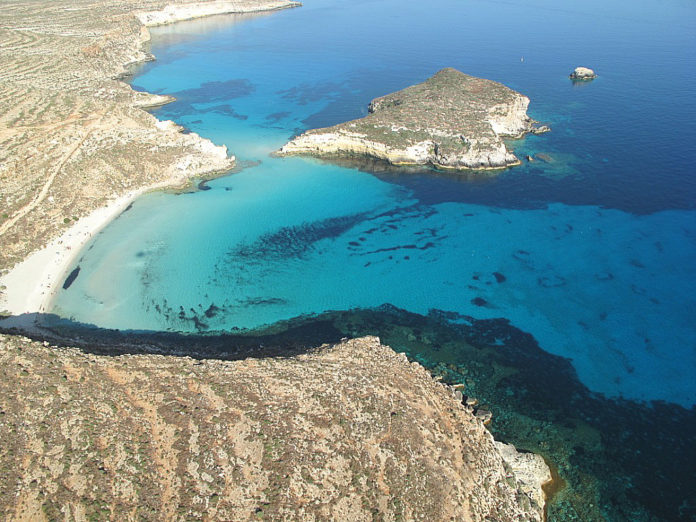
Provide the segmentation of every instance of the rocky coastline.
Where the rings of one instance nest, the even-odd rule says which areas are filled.
[[[503,138],[519,138],[528,133],[547,132],[549,127],[535,127],[534,122],[527,114],[528,98],[497,82],[473,77],[451,68],[445,68],[424,82],[371,101],[366,117],[327,128],[310,130],[296,137],[278,151],[277,155],[308,155],[327,158],[338,157],[370,157],[385,161],[393,165],[427,165],[441,169],[460,170],[485,170],[506,168],[520,163],[519,159],[507,149]]]

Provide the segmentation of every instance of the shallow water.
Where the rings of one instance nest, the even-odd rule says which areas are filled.
[[[373,309],[387,303],[405,311],[397,319],[377,312],[359,332],[390,331],[438,309],[450,313],[437,327],[469,339],[456,328],[489,319],[510,321],[487,346],[507,346],[513,330],[532,334],[536,351],[567,358],[566,391],[579,390],[600,401],[595,407],[624,411],[637,401],[666,401],[681,415],[693,415],[696,398],[696,182],[692,171],[696,158],[696,101],[690,93],[696,74],[696,6],[675,0],[627,6],[619,2],[572,2],[559,9],[553,2],[456,2],[440,0],[427,4],[378,0],[346,3],[326,1],[268,15],[222,16],[153,30],[153,51],[158,60],[144,67],[132,81],[136,88],[175,95],[178,101],[155,111],[160,119],[171,119],[231,149],[247,168],[207,184],[209,190],[177,195],[155,193],[142,198],[94,239],[78,260],[79,276],[55,299],[54,312],[73,321],[117,329],[207,333],[246,331],[260,333],[275,323],[334,310]],[[376,165],[342,166],[301,158],[276,159],[267,155],[303,129],[328,125],[365,115],[369,99],[421,81],[445,65],[501,82],[531,97],[530,115],[551,125],[553,132],[510,143],[518,155],[543,153],[547,157],[497,174],[461,177],[428,171],[398,172]],[[693,503],[663,513],[652,504],[627,510],[641,498],[600,504],[607,519],[680,518],[693,513]],[[430,345],[412,346],[407,337],[392,334],[392,341],[434,369],[448,359]],[[601,76],[589,84],[575,84],[566,77],[575,65],[593,66]],[[573,415],[536,406],[534,417],[559,426]],[[507,415],[521,415],[523,400],[501,411],[497,430],[510,440],[516,431],[500,427]],[[500,391],[479,389],[492,403],[508,403]],[[653,470],[623,470],[636,481]],[[607,481],[596,488],[602,498],[608,495]],[[530,450],[543,440],[522,438]],[[609,450],[600,459],[623,461]],[[575,470],[568,459],[564,472]]]

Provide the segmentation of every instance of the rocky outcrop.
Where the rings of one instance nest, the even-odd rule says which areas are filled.
[[[243,2],[222,0],[223,1],[215,1],[181,4],[170,4],[158,11],[143,12],[136,14],[142,24],[148,27],[162,25],[214,15],[236,13],[255,12],[261,10],[270,10],[301,6],[300,2],[281,0],[258,0],[255,4],[251,4]]]
[[[546,501],[543,487],[552,481],[552,477],[550,469],[541,456],[533,453],[517,451],[514,445],[503,443],[495,440],[495,445],[500,454],[515,476],[521,488],[528,496],[534,500],[537,505],[543,506]]]
[[[447,67],[422,83],[374,100],[370,103],[368,116],[332,127],[308,131],[292,140],[278,151],[278,155],[305,154],[322,157],[355,156],[367,156],[386,161],[394,165],[428,165],[450,169],[494,169],[519,164],[519,160],[506,147],[502,137],[519,137],[534,130],[533,122],[526,112],[530,99],[499,83],[470,76]]]
[[[351,340],[292,357],[256,358],[234,361],[155,355],[96,355],[0,334],[0,520],[72,519],[76,519],[201,520],[392,520],[541,521],[543,504],[539,492],[530,492],[495,445],[492,436],[446,385],[436,382],[424,368],[383,345],[374,337]]]
[[[570,75],[569,77],[574,80],[584,81],[588,81],[593,79],[597,77],[596,73],[592,69],[584,67],[577,67]]]

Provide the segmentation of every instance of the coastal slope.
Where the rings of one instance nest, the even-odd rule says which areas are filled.
[[[467,75],[452,68],[445,68],[424,82],[374,100],[370,104],[366,117],[327,128],[310,130],[293,139],[278,151],[279,155],[304,154],[322,157],[370,157],[386,161],[394,165],[427,165],[450,169],[497,169],[519,164],[519,160],[505,147],[504,137],[520,137],[528,132],[540,132],[548,128],[534,129],[533,120],[526,114],[530,99],[499,83]]]
[[[4,2],[0,7],[0,243],[0,270],[8,269],[62,233],[94,210],[152,187],[185,185],[191,178],[213,176],[234,166],[234,158],[226,149],[192,133],[184,133],[177,125],[161,122],[142,109],[170,102],[172,97],[137,92],[121,80],[134,65],[154,58],[143,49],[151,36],[137,15],[153,23],[165,15],[176,20],[226,12],[246,12],[271,10],[299,5],[287,0],[236,0],[232,2],[198,2],[146,0],[104,0],[97,3],[87,0],[32,0],[24,2]]]
[[[425,369],[370,337],[346,341],[296,356],[229,361],[158,355],[96,355],[0,334],[0,518],[4,520],[74,519],[79,520],[249,520],[255,517],[272,520],[394,520],[541,521],[543,498],[539,482],[530,487],[516,478],[516,464],[507,465],[489,432],[449,387],[435,381]]]

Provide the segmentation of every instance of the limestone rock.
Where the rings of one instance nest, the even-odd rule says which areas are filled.
[[[427,165],[450,169],[494,169],[520,164],[519,160],[506,147],[502,137],[519,137],[533,130],[533,121],[526,113],[529,102],[528,98],[497,82],[470,76],[451,68],[445,68],[424,82],[374,100],[370,104],[367,117],[326,128],[308,131],[292,140],[278,151],[278,155],[305,154],[323,157],[337,157],[366,156],[386,161],[394,165]]]
[[[585,81],[591,80],[597,77],[596,73],[592,69],[584,67],[577,67],[569,77],[574,80],[578,80]]]
[[[541,456],[533,453],[523,452],[518,452],[514,445],[495,441],[495,445],[505,462],[511,469],[519,483],[523,492],[533,499],[538,506],[544,506],[545,502],[545,496],[542,487],[553,479],[549,467]]]

